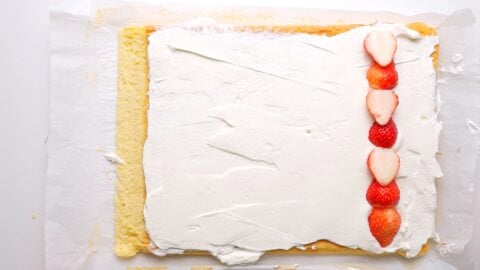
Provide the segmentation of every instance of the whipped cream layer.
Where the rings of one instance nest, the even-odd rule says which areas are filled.
[[[144,151],[144,167],[147,190],[147,198],[144,212],[147,229],[157,254],[180,253],[186,250],[207,250],[228,265],[256,261],[264,251],[297,247],[322,239],[352,248],[359,248],[376,253],[404,250],[408,257],[415,256],[427,240],[435,235],[434,222],[436,203],[435,178],[443,175],[435,158],[441,126],[437,119],[436,77],[430,56],[438,42],[437,37],[423,37],[401,25],[378,24],[357,28],[333,37],[303,34],[257,33],[228,31],[193,31],[180,27],[170,27],[158,30],[150,36],[149,54],[150,76],[150,102],[148,114],[148,136]],[[390,30],[397,35],[398,45],[395,61],[400,81],[395,89],[400,101],[393,118],[400,132],[395,147],[401,157],[401,166],[397,182],[401,191],[401,198],[397,208],[402,218],[401,228],[391,245],[382,249],[369,231],[368,217],[371,207],[364,196],[372,179],[366,164],[367,157],[373,146],[368,139],[369,129],[373,121],[366,108],[365,101],[368,85],[365,75],[371,61],[362,47],[365,36],[373,30]]]

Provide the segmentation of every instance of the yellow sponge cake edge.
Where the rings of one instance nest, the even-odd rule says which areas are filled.
[[[147,137],[147,122],[149,73],[147,52],[149,27],[129,27],[124,29],[119,33],[118,46],[118,80],[116,132],[116,152],[123,160],[125,164],[117,164],[117,170],[118,180],[116,188],[115,205],[115,252],[118,256],[125,257],[133,256],[138,252],[146,252],[149,240],[145,227],[143,212],[146,194],[143,167],[143,150],[145,141]]]

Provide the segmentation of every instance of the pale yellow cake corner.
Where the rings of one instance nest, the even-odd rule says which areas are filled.
[[[126,163],[117,165],[118,180],[115,201],[115,254],[121,257],[130,257],[140,252],[148,252],[149,238],[145,228],[143,213],[146,193],[143,169],[143,149],[147,134],[148,86],[149,82],[148,49],[148,35],[156,29],[152,26],[135,26],[124,28],[119,34],[119,44],[117,114],[116,147],[117,153]],[[242,31],[269,31],[318,34],[332,36],[342,33],[360,25],[350,25],[318,26],[260,26],[238,27]],[[305,250],[294,248],[287,250],[275,250],[269,252],[275,254],[346,254],[359,255],[374,254],[363,250],[347,248],[325,240],[320,240],[305,246]],[[419,22],[406,25],[424,35],[437,35],[436,29]],[[432,61],[436,67],[438,61],[438,46],[432,56]],[[429,249],[429,244],[425,243],[418,256],[424,255]],[[187,251],[186,254],[197,255],[209,254],[204,251]],[[397,254],[405,256],[404,252],[398,250]]]

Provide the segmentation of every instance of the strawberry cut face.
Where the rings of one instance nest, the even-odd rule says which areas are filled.
[[[369,33],[366,37],[364,41],[364,47],[365,49],[376,63],[383,67],[384,67],[391,63],[393,59],[394,54],[397,48],[397,42],[395,36],[389,31],[374,31]]]
[[[379,184],[383,186],[387,185],[394,180],[398,172],[400,165],[400,159],[398,155],[394,150],[385,148],[374,148],[370,153],[368,157],[367,164],[370,171]]]
[[[378,124],[383,125],[387,124],[398,105],[398,96],[392,91],[374,90],[370,90],[366,97],[367,108],[370,113]]]

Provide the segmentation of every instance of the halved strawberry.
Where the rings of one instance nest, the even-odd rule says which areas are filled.
[[[392,62],[393,56],[396,51],[397,47],[397,42],[395,36],[389,31],[373,31],[368,34],[364,41],[364,49],[368,52],[375,62],[384,67]]]
[[[379,89],[388,90],[392,89],[397,85],[398,79],[398,74],[395,68],[394,62],[392,61],[387,66],[383,67],[376,63],[373,63],[371,67],[368,69],[366,77],[369,83],[370,88],[375,89]]]
[[[395,208],[390,207],[388,208],[376,208],[376,207],[372,209],[368,219],[370,230],[375,239],[378,241],[381,247],[385,247],[391,244],[400,227],[401,221],[401,217]]]
[[[369,140],[376,146],[384,148],[389,148],[393,146],[394,145],[397,138],[397,129],[395,123],[391,119],[387,124],[383,125],[377,124],[379,123],[374,122],[370,129],[369,134]]]
[[[398,104],[398,97],[393,91],[371,90],[368,93],[366,98],[367,108],[372,116],[374,117],[376,122],[381,125],[385,125],[390,119]]]
[[[398,172],[400,165],[400,159],[398,155],[394,150],[386,148],[375,148],[369,153],[367,164],[370,171],[374,177],[381,185],[385,186],[389,184],[393,180],[394,180]]]
[[[391,207],[397,205],[400,198],[400,191],[395,181],[390,182],[387,186],[383,186],[374,179],[368,188],[366,196],[367,200],[372,206],[377,207]]]

